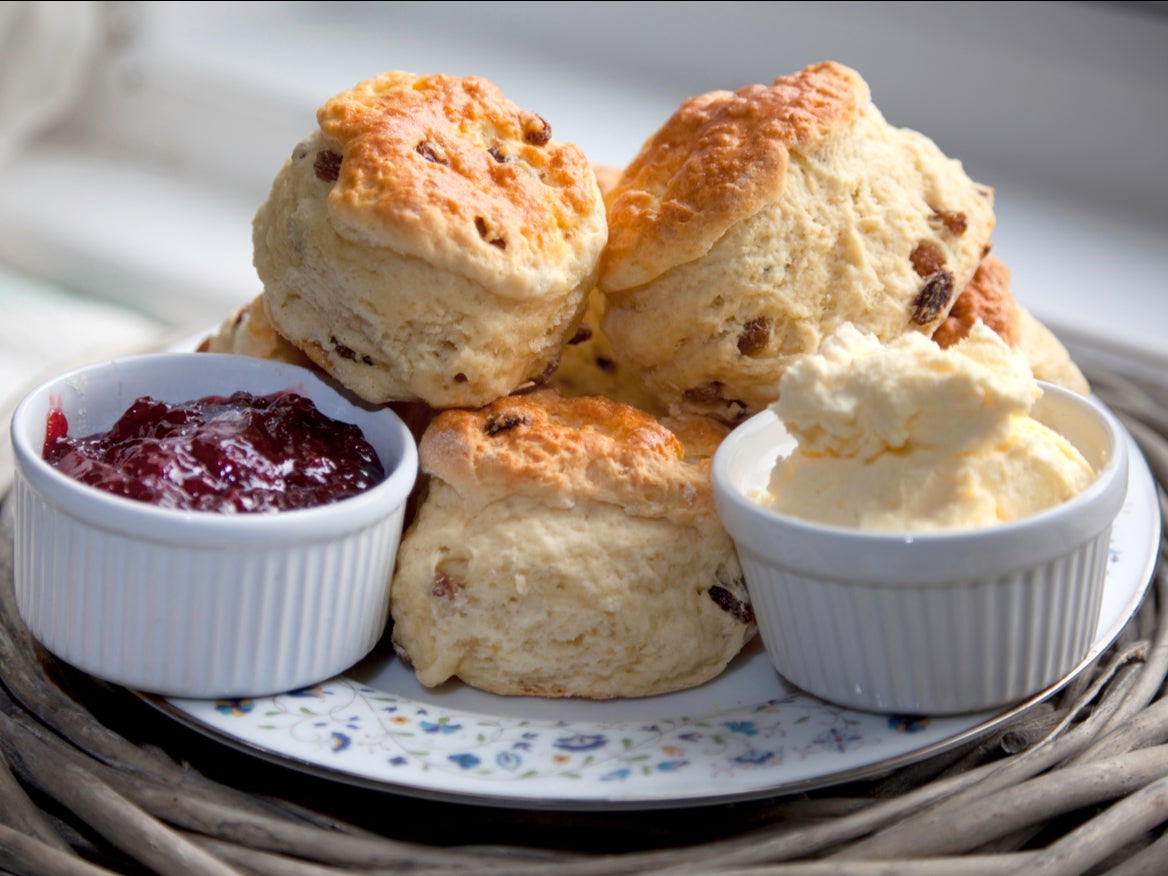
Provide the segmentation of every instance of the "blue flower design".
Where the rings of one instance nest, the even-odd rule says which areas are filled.
[[[519,755],[511,751],[500,751],[495,758],[495,762],[501,769],[513,772],[521,767],[524,759]]]
[[[232,716],[242,716],[247,714],[254,710],[256,704],[253,700],[245,698],[236,698],[232,699],[225,699],[216,701],[215,709],[222,714]]]
[[[752,721],[732,721],[723,723],[724,726],[733,732],[740,733],[747,736],[752,736],[757,735],[758,731],[756,724]]]
[[[661,772],[678,772],[689,764],[687,760],[673,760],[671,761],[662,761],[657,764],[657,770]]]
[[[329,748],[334,753],[338,753],[347,749],[351,743],[350,737],[346,734],[338,732],[333,732],[330,736],[330,743]]]
[[[462,728],[462,724],[453,724],[448,722],[448,719],[444,718],[438,722],[420,721],[419,724],[423,731],[430,734],[447,734],[456,732]]]
[[[576,734],[572,736],[561,737],[555,740],[554,747],[568,751],[585,751],[600,748],[607,744],[607,737],[602,734]]]
[[[480,764],[480,759],[475,755],[468,753],[463,753],[459,754],[453,754],[448,757],[449,760],[463,769],[472,769]]]
[[[776,751],[768,751],[750,750],[733,758],[733,762],[742,766],[762,766],[781,761],[781,759]]]
[[[601,776],[601,781],[622,781],[628,778],[631,772],[627,767],[614,770]]]

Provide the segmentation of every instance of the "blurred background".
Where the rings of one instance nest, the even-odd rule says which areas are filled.
[[[682,100],[697,93],[766,81],[826,58],[852,65],[869,82],[875,103],[893,124],[923,131],[997,194],[995,251],[1013,271],[1015,295],[1064,339],[1074,354],[1146,374],[1163,375],[1168,363],[1168,7],[1160,3],[756,3],[560,2],[555,4],[272,2],[9,2],[0,5],[0,400],[32,375],[87,350],[130,344],[160,331],[206,331],[260,290],[251,262],[250,219],[291,148],[315,127],[315,109],[332,95],[387,69],[481,75],[493,80],[511,100],[550,121],[555,137],[581,145],[594,163],[621,166]]]

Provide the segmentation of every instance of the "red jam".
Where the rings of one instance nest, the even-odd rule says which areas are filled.
[[[118,495],[172,509],[234,513],[283,511],[329,504],[366,490],[385,479],[384,468],[359,427],[334,420],[321,413],[309,399],[289,391],[259,397],[240,391],[228,397],[211,396],[174,405],[147,397],[138,398],[108,432],[79,438],[67,436],[68,424],[60,409],[49,412],[43,456],[47,462],[75,479]]]

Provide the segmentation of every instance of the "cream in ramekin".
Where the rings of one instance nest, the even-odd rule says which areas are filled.
[[[790,507],[781,512],[769,507],[766,496],[777,460],[795,450],[795,440],[773,409],[763,412],[736,429],[720,446],[712,469],[719,514],[736,543],[764,644],[777,670],[793,683],[827,700],[862,709],[915,713],[948,713],[979,710],[1017,701],[1048,687],[1072,669],[1088,651],[1098,620],[1111,525],[1126,495],[1127,451],[1115,418],[1098,403],[1050,385],[1036,384],[1041,391],[1029,414],[1073,445],[1095,474],[1075,495],[1038,511],[969,528],[885,528],[881,532],[802,518]]]

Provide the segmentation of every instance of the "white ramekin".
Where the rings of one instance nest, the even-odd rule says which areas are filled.
[[[408,497],[417,476],[417,447],[403,422],[388,408],[363,406],[314,371],[284,363],[239,356],[198,353],[167,353],[124,358],[75,370],[42,384],[23,399],[12,416],[16,604],[33,635],[59,659],[105,680],[155,694],[205,698],[255,696],[306,687],[343,671],[369,653],[383,633],[388,617],[388,591]],[[363,493],[326,506],[284,512],[229,515],[168,510],[85,486],[47,464],[41,455],[50,405],[63,410],[73,436],[105,431],[141,395],[175,403],[242,390],[258,395],[291,389],[311,399],[327,416],[359,426],[385,466],[387,480]]]
[[[1019,701],[1056,683],[1082,660],[1092,643],[1100,610],[1111,528],[1126,495],[1128,464],[1126,445],[1116,419],[1097,402],[1045,383],[1033,415],[1071,440],[1099,473],[1091,486],[1070,501],[1024,519],[979,530],[912,535],[876,534],[813,523],[776,513],[753,498],[766,487],[774,461],[795,444],[773,412],[762,412],[732,431],[716,453],[712,478],[720,518],[736,545],[765,647],[777,671],[795,685],[827,701],[863,710],[916,714],[940,714],[978,711]]]

